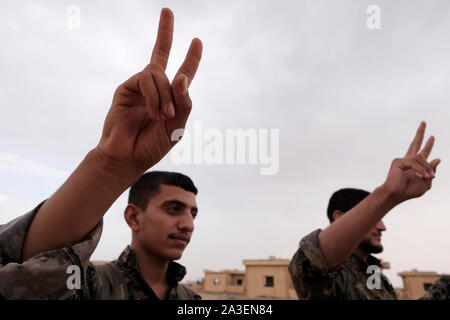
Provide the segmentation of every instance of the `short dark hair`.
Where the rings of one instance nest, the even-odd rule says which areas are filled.
[[[333,213],[338,210],[344,213],[350,210],[370,194],[369,192],[364,190],[352,188],[345,188],[334,192],[329,201],[327,211],[327,215],[330,222],[333,222]]]
[[[132,185],[129,192],[128,203],[134,204],[142,210],[145,211],[150,198],[156,195],[160,192],[160,185],[165,185],[176,186],[193,193],[197,195],[198,191],[193,182],[189,177],[183,174],[175,172],[159,171],[152,171],[144,174]]]

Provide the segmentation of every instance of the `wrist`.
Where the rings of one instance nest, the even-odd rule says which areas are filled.
[[[395,193],[390,190],[385,184],[384,184],[374,190],[373,193],[378,198],[384,209],[387,212],[402,202],[398,198]]]
[[[141,176],[143,172],[141,172],[137,169],[131,164],[126,162],[113,159],[110,157],[97,146],[89,152],[86,156],[85,160],[93,165],[96,172],[96,176],[100,176],[103,181],[109,181],[119,188],[126,190],[130,186]]]

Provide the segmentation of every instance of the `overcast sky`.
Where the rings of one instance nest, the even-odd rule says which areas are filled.
[[[279,172],[274,175],[260,175],[261,164],[222,165],[193,164],[175,165],[170,153],[155,169],[183,172],[190,176],[199,189],[198,198],[199,212],[193,238],[181,261],[188,268],[187,281],[202,278],[204,269],[243,268],[242,259],[262,259],[272,255],[289,260],[296,250],[300,239],[313,230],[327,227],[326,208],[331,193],[342,187],[354,187],[372,190],[383,183],[393,158],[404,155],[420,121],[428,121],[427,133],[437,136],[431,157],[442,159],[432,190],[423,197],[400,205],[384,218],[388,230],[383,234],[384,252],[377,255],[392,265],[386,273],[397,287],[402,285],[398,272],[414,269],[450,273],[449,211],[450,155],[449,105],[450,63],[450,7],[447,1],[205,1],[47,1],[2,2],[0,14],[0,102],[0,225],[30,210],[53,193],[97,143],[115,88],[146,65],[153,49],[161,7],[171,7],[175,16],[174,41],[167,71],[170,79],[178,68],[193,37],[199,37],[204,43],[203,59],[190,91],[194,106],[186,130],[193,130],[195,123],[201,123],[203,129],[258,129],[279,129]],[[102,238],[92,260],[114,260],[132,238],[122,215],[126,204],[126,191],[106,213]],[[381,29],[368,29],[366,9],[372,4],[380,7]],[[80,9],[80,28],[73,28],[70,8],[71,4]]]

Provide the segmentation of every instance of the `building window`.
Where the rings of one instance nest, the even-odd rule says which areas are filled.
[[[428,291],[430,288],[432,284],[433,283],[424,283],[424,286],[423,284],[425,291]]]
[[[237,279],[237,285],[242,285],[242,281],[243,283],[242,279]]]
[[[219,285],[220,283],[220,279],[218,278],[214,278],[213,281],[214,286],[215,285]]]
[[[272,276],[266,276],[265,279],[265,287],[274,287],[274,277]]]

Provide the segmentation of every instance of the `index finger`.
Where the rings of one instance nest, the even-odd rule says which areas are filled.
[[[174,18],[173,14],[171,10],[167,8],[163,8],[161,11],[160,19],[157,37],[154,48],[152,52],[151,63],[156,63],[160,64],[165,71],[167,64],[171,48],[173,36],[174,22]]]
[[[422,121],[410,146],[406,154],[406,156],[414,155],[417,154],[421,146],[423,141],[426,124],[424,121]]]

